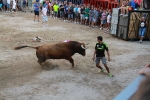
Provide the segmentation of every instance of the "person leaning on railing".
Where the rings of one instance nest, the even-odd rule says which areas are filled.
[[[140,38],[139,43],[142,43],[142,41],[145,35],[147,27],[148,27],[148,22],[147,22],[145,17],[147,16],[143,15],[141,18],[135,13],[134,13],[139,20],[140,20],[140,24],[139,35]]]
[[[140,84],[137,91],[135,93],[129,100],[150,100],[150,84],[149,86],[150,82],[150,63],[148,63],[145,67],[140,70],[139,74],[145,75],[146,77],[145,78]]]

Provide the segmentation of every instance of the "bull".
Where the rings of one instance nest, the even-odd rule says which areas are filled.
[[[38,59],[37,63],[38,62],[41,66],[47,59],[65,59],[69,61],[70,61],[71,65],[72,63],[72,69],[74,66],[74,61],[72,57],[75,53],[78,53],[82,55],[83,56],[87,55],[86,54],[86,50],[85,52],[86,47],[84,43],[80,43],[76,41],[68,41],[70,42],[65,42],[53,44],[45,44],[41,46],[34,47],[28,46],[21,46],[13,48],[16,50],[23,48],[28,47],[36,49],[36,55]]]

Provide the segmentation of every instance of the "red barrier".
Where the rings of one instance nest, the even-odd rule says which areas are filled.
[[[118,5],[118,4],[117,0],[84,0],[84,4],[89,5],[87,4],[93,5],[99,9],[99,8],[104,9],[108,9],[112,10],[112,8],[116,8]]]

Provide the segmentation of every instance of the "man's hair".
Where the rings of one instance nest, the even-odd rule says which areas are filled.
[[[103,40],[102,36],[98,36],[97,39],[102,41]]]

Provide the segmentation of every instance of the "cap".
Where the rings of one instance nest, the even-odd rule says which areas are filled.
[[[39,0],[36,0],[36,2],[39,2]]]
[[[102,36],[98,36],[98,38],[97,36],[98,40],[102,40],[101,41],[103,40]]]

